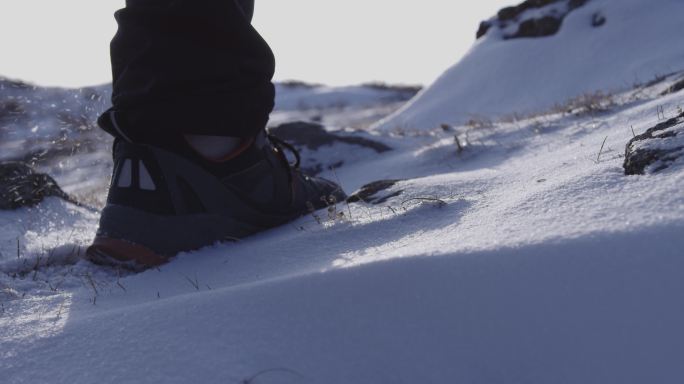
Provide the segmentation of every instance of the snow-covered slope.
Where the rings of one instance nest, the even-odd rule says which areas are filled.
[[[232,244],[223,244],[180,255],[161,268],[135,274],[95,266],[79,257],[94,232],[98,214],[53,198],[36,207],[0,213],[0,379],[4,383],[390,383],[563,383],[604,384],[681,383],[684,379],[684,309],[680,304],[684,295],[684,159],[672,160],[664,170],[626,177],[623,166],[626,144],[663,121],[675,121],[666,134],[683,131],[681,117],[684,105],[683,72],[608,97],[574,103],[570,107],[503,122],[483,118],[473,124],[433,127],[431,104],[411,104],[421,130],[403,129],[363,134],[395,149],[377,153],[367,150],[328,174],[350,191],[370,181],[389,178],[388,188],[367,199],[304,217],[290,224]],[[679,18],[677,2],[660,0],[653,6],[665,26]],[[656,66],[682,47],[647,51]],[[598,3],[616,9],[614,1],[592,0],[566,17],[565,29],[575,15]],[[439,103],[455,107],[463,95],[444,90]],[[338,144],[321,148],[318,156],[359,149]],[[631,0],[624,0],[627,10],[654,10]],[[517,67],[500,67],[506,78],[515,78]],[[589,74],[574,78],[590,90]],[[623,66],[643,65],[641,55]],[[680,139],[667,141],[668,149],[679,145]],[[607,11],[607,28],[615,16]],[[546,44],[542,38],[524,44]],[[514,39],[499,44],[520,44]]]
[[[684,211],[684,163],[648,176],[624,176],[621,152],[634,133],[641,133],[658,122],[657,110],[671,117],[684,102],[682,93],[657,98],[665,84],[624,94],[625,102],[600,115],[549,115],[476,129],[456,127],[456,132],[432,131],[426,135],[383,139],[398,150],[340,168],[336,174],[348,189],[378,178],[406,179],[380,195],[393,196],[381,204],[340,204],[331,221],[325,211],[235,244],[217,246],[181,256],[159,269],[131,276],[92,265],[76,258],[93,233],[97,215],[59,201],[50,201],[37,208],[1,215],[3,230],[12,229],[23,246],[17,256],[14,241],[4,248],[0,282],[0,370],[6,383],[351,383],[465,382],[470,383],[677,383],[684,379],[684,344],[682,298]],[[456,134],[463,148],[460,152],[453,139]],[[11,223],[27,223],[26,232]]]
[[[522,21],[557,11],[558,4],[526,11],[515,20],[505,22],[502,29],[492,27],[473,47],[468,54],[405,107],[376,126],[380,129],[415,129],[434,128],[443,123],[458,124],[483,116],[490,118],[514,114],[523,115],[544,110],[582,94],[600,91],[607,93],[628,89],[635,85],[649,82],[660,76],[684,70],[684,56],[681,18],[676,15],[684,15],[684,2],[677,0],[592,0],[567,14],[558,33],[552,36],[536,38],[504,39],[504,35],[515,29]],[[595,17],[605,17],[605,24],[594,26]]]

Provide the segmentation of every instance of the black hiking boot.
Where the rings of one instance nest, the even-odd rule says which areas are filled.
[[[235,241],[264,230],[279,226],[310,212],[346,200],[346,195],[338,185],[325,179],[306,176],[299,171],[299,157],[295,149],[280,140],[261,132],[250,147],[234,159],[223,163],[210,162],[189,151],[180,155],[157,147],[129,143],[117,138],[114,148],[114,170],[107,203],[102,213],[96,237],[86,254],[95,263],[123,265],[135,269],[161,265],[180,252],[193,250],[224,241]],[[296,164],[290,165],[283,151],[285,147],[292,150],[297,158]]]

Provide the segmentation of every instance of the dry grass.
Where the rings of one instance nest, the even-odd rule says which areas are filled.
[[[614,108],[617,104],[615,94],[601,91],[597,91],[595,92],[589,92],[570,99],[564,103],[556,105],[552,108],[552,112],[563,114],[587,115],[594,115],[608,111]]]
[[[496,125],[495,121],[485,116],[472,116],[465,124],[466,127],[477,130],[482,129],[490,129],[495,127]]]

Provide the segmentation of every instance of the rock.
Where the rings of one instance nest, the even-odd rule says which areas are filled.
[[[568,6],[569,10],[573,10],[580,7],[584,6],[590,0],[571,0],[568,2]]]
[[[492,26],[492,24],[486,21],[482,21],[484,22],[481,22],[477,32],[476,35],[476,39],[479,39],[485,35]]]
[[[286,123],[269,129],[269,131],[277,137],[298,146],[302,146],[312,150],[315,150],[323,146],[330,145],[337,143],[344,143],[369,148],[379,153],[385,152],[393,149],[383,143],[359,136],[345,135],[327,131],[321,123],[299,122]]]
[[[478,39],[485,35],[493,27],[497,27],[503,31],[507,29],[511,24],[518,26],[516,32],[504,34],[504,39],[545,37],[554,35],[559,31],[564,19],[570,12],[587,4],[591,0],[528,0],[516,6],[507,7],[500,10],[495,18],[491,20],[484,21],[480,24],[476,35]],[[542,15],[525,18],[524,13],[529,10],[542,8],[557,3],[560,5],[548,9],[548,12],[541,11]],[[606,20],[605,16],[599,14],[593,22],[599,26],[605,24]],[[560,3],[565,3],[566,7],[562,7]]]
[[[394,185],[403,180],[380,180],[365,185],[351,195],[347,200],[348,203],[359,202],[363,202],[373,204],[381,204],[392,198],[402,194],[403,190],[396,191],[388,195],[380,196],[376,196],[381,192],[393,187]]]
[[[655,173],[663,170],[671,166],[676,161],[682,157],[684,161],[684,112],[678,116],[655,126],[649,129],[643,134],[635,137],[627,144],[625,155],[624,167],[626,175],[642,175],[646,173]]]
[[[535,18],[526,20],[520,24],[517,32],[512,35],[506,36],[506,38],[519,38],[542,37],[555,35],[560,29],[563,19],[550,16],[546,16],[541,18]]]
[[[528,0],[516,6],[508,7],[501,9],[497,14],[498,19],[501,21],[508,21],[513,20],[517,18],[524,12],[530,9],[534,9],[543,7],[560,1],[562,0]]]
[[[514,6],[512,7],[507,7],[500,10],[497,14],[497,18],[501,21],[506,21],[515,19],[521,12],[518,7]]]
[[[46,174],[37,173],[30,167],[26,164],[21,162],[0,162],[0,210],[8,210],[35,205],[43,201],[47,197],[53,196],[61,198],[71,202],[74,202],[66,193],[62,191],[53,178]]]
[[[592,26],[596,28],[599,27],[604,26],[607,21],[606,17],[602,14],[602,13],[598,12],[592,15]]]

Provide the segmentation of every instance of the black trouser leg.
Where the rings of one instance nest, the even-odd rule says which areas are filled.
[[[271,82],[275,66],[273,54],[266,43],[250,24],[255,0],[127,0],[125,8],[116,13],[119,29],[111,44],[113,79],[112,108],[100,117],[99,123],[105,130],[117,136],[136,142],[155,144],[174,142],[184,134],[250,137],[265,127],[274,104],[274,88]]]
[[[243,12],[247,19],[251,22],[254,12],[254,0],[237,0],[238,4],[241,8]]]

